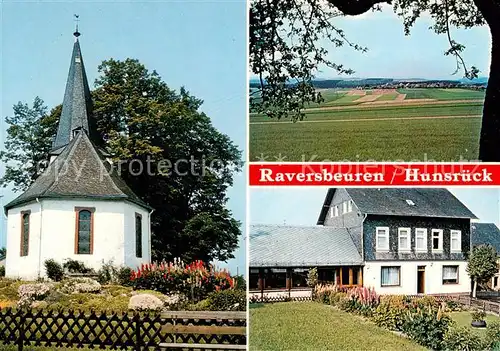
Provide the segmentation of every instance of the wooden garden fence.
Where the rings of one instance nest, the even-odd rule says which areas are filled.
[[[18,350],[30,350],[30,346],[40,346],[57,348],[61,347],[90,348],[130,350],[155,350],[160,343],[169,343],[174,342],[191,343],[214,343],[221,344],[225,343],[241,345],[246,344],[246,335],[192,334],[176,334],[162,333],[162,327],[170,325],[223,326],[246,326],[246,312],[203,312],[200,316],[200,312],[181,311],[158,313],[114,313],[96,312],[86,313],[81,311],[17,310],[8,308],[0,310],[0,344],[17,345]]]
[[[275,303],[279,302],[302,301],[312,301],[312,297],[310,296],[290,296],[292,297],[280,295],[276,296],[272,296],[266,295],[262,296],[258,295],[254,295],[249,298],[251,304],[252,303]]]
[[[438,301],[443,302],[450,301],[454,301],[468,308],[472,308],[500,315],[500,302],[490,301],[485,299],[477,298],[473,298],[468,295],[449,295],[431,295]],[[412,295],[409,297],[417,298],[423,295]]]

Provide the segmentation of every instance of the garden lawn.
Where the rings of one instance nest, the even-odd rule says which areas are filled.
[[[409,340],[390,332],[377,327],[373,323],[366,321],[361,318],[335,309],[330,306],[314,302],[288,302],[272,304],[257,304],[250,307],[250,351],[295,350],[361,350],[365,351],[376,350],[402,350],[409,351],[426,349]]]
[[[450,317],[460,326],[465,326],[470,328],[475,331],[481,332],[485,332],[486,328],[475,328],[471,326],[472,319],[471,314],[469,311],[464,311],[460,312],[456,312],[450,313]],[[493,321],[500,322],[500,317],[491,314],[487,314],[486,316],[486,320],[487,324],[493,322]]]

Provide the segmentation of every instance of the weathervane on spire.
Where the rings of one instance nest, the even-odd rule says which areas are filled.
[[[78,30],[79,15],[75,14],[74,14],[76,26],[76,29],[74,33],[73,33],[76,38],[78,38],[80,35],[79,28]]]

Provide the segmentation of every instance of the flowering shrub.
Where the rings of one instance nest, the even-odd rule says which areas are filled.
[[[145,311],[158,311],[162,309],[165,303],[158,297],[151,294],[139,294],[131,297],[129,303],[128,307],[130,310]]]
[[[61,292],[68,294],[77,293],[97,293],[101,291],[101,285],[96,281],[90,278],[74,278],[65,282],[61,288]]]
[[[379,304],[380,298],[373,288],[361,287],[355,287],[347,290],[347,296],[343,303],[341,303],[339,307],[344,310],[351,312],[355,312],[364,316],[371,316],[374,310]]]
[[[342,290],[336,285],[332,284],[319,284],[314,287],[313,292],[313,299],[319,302],[324,303],[330,303],[330,294],[338,292]]]
[[[143,264],[137,271],[132,271],[131,276],[132,285],[136,289],[145,289],[158,291],[164,294],[179,293],[184,295],[194,301],[198,301],[204,298],[211,292],[234,288],[234,281],[226,270],[218,270],[212,265],[207,265],[202,261],[198,260],[186,265],[179,259],[175,259],[174,262],[163,262],[159,264]]]
[[[46,297],[53,288],[53,284],[47,283],[37,283],[33,284],[24,284],[18,287],[18,293],[19,299],[18,303],[18,307],[27,307],[31,306],[32,302],[36,300],[41,300]]]
[[[376,293],[374,288],[360,287],[354,287],[347,292],[349,298],[357,302],[363,306],[367,306],[372,308],[377,307],[380,301],[380,296]]]

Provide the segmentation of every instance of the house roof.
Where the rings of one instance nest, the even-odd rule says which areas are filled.
[[[52,145],[52,150],[54,154],[58,154],[62,151],[61,148],[69,144],[73,137],[73,130],[81,128],[91,135],[93,134],[89,128],[89,121],[92,115],[92,105],[91,96],[84,65],[78,37],[76,37],[73,49],[69,71],[66,86],[61,116],[59,121],[57,133]]]
[[[384,215],[410,216],[431,217],[458,218],[477,218],[471,211],[450,192],[447,189],[441,188],[346,188],[346,190],[360,212],[367,214]],[[327,193],[317,224],[323,225],[334,195],[336,188],[330,188]]]
[[[489,244],[493,246],[500,255],[500,229],[493,223],[471,223],[471,242],[473,247],[484,244]]]
[[[62,152],[34,182],[25,192],[5,206],[5,210],[39,198],[80,198],[98,200],[127,200],[149,209],[152,208],[134,194],[108,162],[104,160],[90,140],[85,132],[80,131],[70,143]]]
[[[331,266],[361,265],[363,261],[346,228],[289,226],[271,225],[250,225],[250,267],[298,267]]]

